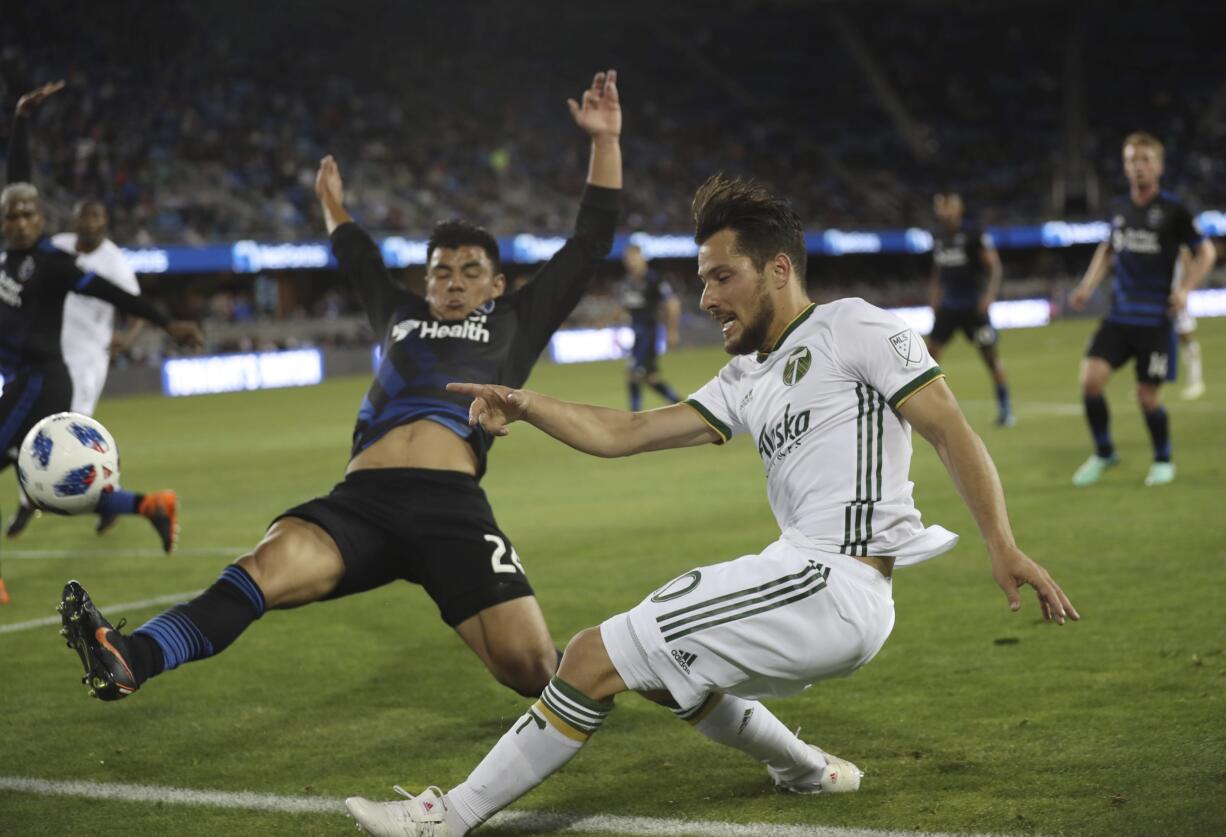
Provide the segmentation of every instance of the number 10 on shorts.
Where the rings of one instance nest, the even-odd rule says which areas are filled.
[[[526,575],[517,552],[512,546],[509,555],[504,539],[498,535],[486,534],[483,538],[494,545],[491,561],[493,571],[497,573],[518,573],[522,575]]]

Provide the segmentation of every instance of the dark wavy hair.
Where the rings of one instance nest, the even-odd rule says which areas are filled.
[[[452,219],[436,224],[427,245],[427,263],[431,259],[433,252],[438,248],[454,249],[465,246],[477,246],[484,250],[492,263],[494,276],[502,272],[498,241],[483,227],[460,219]]]
[[[717,173],[699,187],[693,199],[692,210],[695,227],[695,242],[700,245],[721,230],[730,229],[736,233],[736,251],[748,257],[760,273],[766,264],[781,252],[788,256],[799,279],[803,284],[806,270],[806,251],[802,221],[786,200],[775,196],[764,186],[752,180],[739,178],[729,179]]]

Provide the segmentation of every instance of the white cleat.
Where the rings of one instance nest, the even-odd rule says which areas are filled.
[[[350,814],[357,822],[360,829],[376,837],[454,837],[445,820],[446,803],[441,790],[433,785],[417,796],[413,796],[397,785],[393,789],[405,797],[406,801],[376,802],[360,797],[348,797],[344,802]]]
[[[812,745],[807,745],[827,762],[820,771],[815,770],[810,773],[793,780],[786,780],[774,770],[768,767],[768,771],[777,788],[796,794],[845,793],[857,791],[860,787],[863,771],[851,762],[829,754]]]
[[[1203,396],[1205,392],[1205,385],[1203,381],[1190,383],[1182,392],[1181,395],[1184,400],[1196,400]]]

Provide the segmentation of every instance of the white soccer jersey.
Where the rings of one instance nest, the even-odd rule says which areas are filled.
[[[109,355],[114,325],[114,307],[99,299],[71,293],[65,299],[61,343],[64,357],[74,383],[73,411],[91,414],[103,387],[109,364]],[[135,274],[118,246],[107,238],[94,251],[77,255],[78,265],[84,270],[96,273],[131,294],[139,295],[140,287]],[[76,233],[61,233],[52,237],[52,244],[67,253],[75,253],[77,238]]]
[[[860,299],[852,298],[821,306],[811,305],[790,324],[770,352],[735,357],[688,401],[725,440],[738,433],[751,432],[765,467],[769,502],[781,530],[795,529],[820,549],[852,555],[894,556],[899,565],[918,563],[952,548],[957,536],[938,526],[925,528],[914,504],[908,472],[912,453],[911,427],[895,410],[912,394],[943,375],[919,336],[900,319]]]

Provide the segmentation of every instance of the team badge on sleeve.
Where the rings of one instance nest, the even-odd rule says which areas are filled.
[[[922,351],[918,336],[912,330],[908,329],[892,335],[889,339],[890,343],[894,350],[903,360],[907,366],[919,364],[922,358]]]

